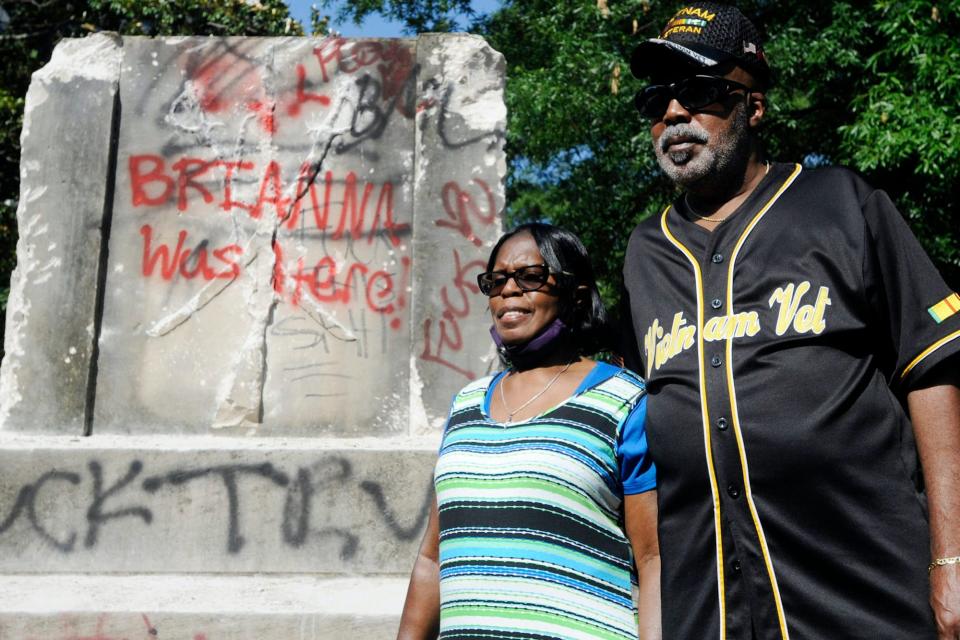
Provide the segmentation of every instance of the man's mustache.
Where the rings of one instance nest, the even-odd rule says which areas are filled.
[[[659,145],[661,152],[666,152],[668,146],[680,140],[705,144],[709,141],[709,137],[707,133],[701,129],[689,123],[678,123],[667,127],[662,134],[659,140]]]

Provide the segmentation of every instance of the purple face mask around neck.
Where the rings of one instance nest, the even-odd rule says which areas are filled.
[[[559,316],[528,342],[521,344],[505,345],[493,325],[489,330],[501,356],[513,365],[521,366],[525,363],[536,362],[539,358],[553,350],[563,339],[568,333],[568,329]]]

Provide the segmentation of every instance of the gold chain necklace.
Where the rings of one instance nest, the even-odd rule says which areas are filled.
[[[712,216],[705,216],[696,211],[696,210],[692,205],[689,200],[688,194],[684,194],[684,202],[688,211],[697,218],[704,221],[721,223],[727,219],[734,212],[731,212],[722,217],[717,218]],[[764,177],[768,174],[771,166],[769,160],[765,164],[765,168]]]
[[[507,404],[504,391],[506,380],[512,372],[508,372],[506,376],[500,381],[499,385],[501,401],[504,408],[508,414],[504,426],[510,426],[512,423],[513,416],[520,412],[540,397],[571,367],[574,362],[572,361],[564,366],[543,388],[514,410],[511,410]]]

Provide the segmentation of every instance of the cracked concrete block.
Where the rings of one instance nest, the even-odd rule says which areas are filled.
[[[415,391],[411,394],[412,414],[422,419],[411,427],[418,432],[435,432],[442,427],[452,395],[470,380],[487,373],[499,365],[488,331],[490,323],[487,302],[476,286],[476,275],[484,270],[490,249],[501,233],[501,215],[504,205],[506,107],[503,100],[505,65],[503,57],[478,36],[432,34],[419,36],[417,55],[426,108],[419,114],[416,147],[416,196],[414,226],[413,278],[415,285],[411,374]]]
[[[238,576],[97,576],[53,575],[49,576],[7,576],[0,584],[0,636],[6,640],[148,640],[153,638],[180,640],[340,640],[348,639],[385,640],[396,636],[407,582],[406,578],[341,578]]]
[[[38,148],[60,142],[64,133],[53,127],[26,127],[20,265],[12,291],[1,389],[3,428],[110,434],[200,434],[347,437],[437,433],[453,392],[494,365],[484,304],[473,281],[500,229],[504,172],[504,59],[477,37],[461,35],[424,35],[415,40],[183,37],[67,40],[32,89],[27,124],[48,111],[83,124],[66,129],[69,143],[49,159]],[[34,388],[58,389],[38,400]],[[79,203],[68,216],[61,202]],[[108,252],[99,246],[109,229]]]
[[[27,96],[21,140],[21,189],[17,214],[19,231],[17,250],[18,265],[11,280],[0,388],[0,430],[83,434],[95,339],[97,281],[101,255],[101,228],[110,193],[110,150],[121,51],[119,40],[102,34],[82,40],[66,41],[56,49],[50,62],[34,74]]]
[[[436,457],[435,442],[390,441],[319,441],[312,439],[145,436],[102,436],[76,440],[35,438],[0,442],[0,574],[88,573],[329,574],[403,575],[412,567],[433,499],[432,472]]]
[[[406,430],[408,399],[410,237],[413,199],[412,176],[416,76],[413,41],[208,38],[126,39],[121,87],[124,115],[120,128],[117,184],[106,286],[94,428],[97,433],[210,432],[316,435],[382,435]]]

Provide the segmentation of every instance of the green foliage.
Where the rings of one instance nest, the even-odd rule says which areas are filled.
[[[337,14],[337,22],[351,20],[358,25],[369,15],[378,14],[403,23],[407,32],[413,34],[424,32],[448,32],[457,30],[461,26],[457,16],[473,16],[470,0],[419,0],[412,2],[408,0],[353,0],[343,3]],[[321,0],[321,6],[328,8],[341,4],[340,0]]]
[[[960,289],[960,192],[960,113],[955,105],[960,104],[960,0],[944,2],[852,0],[828,3],[781,3],[759,0],[737,3],[767,35],[767,53],[776,74],[764,136],[770,156],[777,160],[850,166],[890,193],[953,288]],[[625,244],[634,223],[661,210],[674,192],[656,165],[646,125],[636,116],[630,101],[641,85],[629,75],[629,52],[642,39],[655,36],[680,3],[655,3],[637,0],[507,0],[500,11],[475,25],[508,59],[509,154],[508,211],[511,222],[544,219],[566,226],[581,234],[597,264],[607,300],[615,300]]]
[[[504,55],[508,62],[507,102],[509,115],[508,138],[511,172],[507,185],[510,222],[543,219],[576,230],[592,253],[605,298],[616,299],[623,256],[629,233],[637,220],[664,206],[673,190],[659,175],[645,128],[632,106],[632,97],[641,84],[631,77],[627,61],[640,31],[655,31],[673,7],[654,10],[648,2],[609,2],[606,11],[595,2],[527,0],[508,4],[477,26]]]
[[[767,35],[767,54],[776,73],[764,135],[770,156],[777,160],[849,165],[891,194],[951,285],[960,290],[960,72],[960,0],[847,0],[811,3],[746,0],[738,4]],[[607,300],[616,300],[620,267],[629,231],[638,221],[662,209],[674,192],[654,161],[646,124],[635,115],[631,98],[642,84],[630,76],[627,60],[634,45],[657,32],[681,3],[644,0],[504,0],[499,11],[476,20],[471,29],[484,35],[508,60],[508,215],[512,223],[543,218],[578,231],[594,256]],[[248,3],[241,0],[96,0],[61,2],[39,1],[13,4],[11,32],[0,34],[0,51],[5,61],[0,74],[0,272],[8,272],[13,260],[14,212],[17,190],[19,121],[30,72],[44,63],[57,39],[103,29],[139,34],[299,34],[302,30],[279,0]],[[469,0],[351,0],[336,17],[358,22],[374,12],[404,22],[409,33],[454,30],[472,15]],[[316,10],[311,21],[315,30],[326,31],[327,23]],[[333,7],[335,0],[320,0],[323,7]]]
[[[165,2],[144,2],[140,0],[89,0],[84,13],[89,25],[96,30],[116,31],[128,35],[174,35],[181,34],[226,35],[303,35],[302,26],[290,18],[286,5],[280,0],[262,0],[256,3],[239,0],[176,0]]]
[[[960,60],[960,1],[956,0],[935,4],[912,0],[904,2],[878,2],[875,7],[877,44],[864,62],[864,74],[869,81],[863,82],[849,103],[855,118],[840,128],[844,160],[873,176],[891,192],[922,242],[956,287],[960,277],[960,140],[960,76],[957,71]]]

